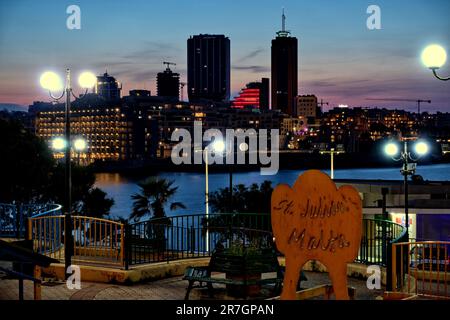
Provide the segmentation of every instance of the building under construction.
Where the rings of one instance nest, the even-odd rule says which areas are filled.
[[[180,77],[179,73],[175,73],[170,69],[169,65],[175,65],[175,63],[169,62],[163,62],[168,66],[164,71],[157,74],[157,95],[161,97],[168,97],[172,98],[179,99]]]

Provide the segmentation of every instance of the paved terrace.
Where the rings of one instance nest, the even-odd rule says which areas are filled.
[[[130,285],[107,284],[88,282],[82,282],[82,288],[79,290],[72,290],[68,289],[63,281],[47,281],[42,284],[42,299],[45,300],[183,300],[186,292],[187,282],[180,276],[160,280]],[[356,300],[372,300],[383,295],[384,287],[379,290],[369,290],[366,286],[366,280],[349,278],[348,284],[356,289]],[[18,280],[9,278],[0,272],[0,300],[18,300]],[[306,271],[305,274],[309,281],[302,282],[302,288],[308,288],[320,285],[331,283],[327,273],[315,272],[310,272]],[[223,285],[214,284],[215,291],[215,295],[214,299],[221,300],[234,300],[235,298],[227,296],[225,286]],[[207,289],[193,289],[190,295],[190,300],[205,300],[209,299]],[[24,280],[24,296],[25,300],[33,300],[33,285],[31,281]],[[263,299],[270,296],[266,295],[252,299]]]

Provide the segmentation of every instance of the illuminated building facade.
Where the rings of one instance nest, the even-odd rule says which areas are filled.
[[[247,84],[246,88],[242,89],[238,96],[234,100],[231,107],[240,109],[249,108],[254,108],[264,110],[269,110],[269,78],[262,78],[262,82],[252,82]]]
[[[258,88],[250,88],[247,86],[246,88],[242,89],[238,96],[235,98],[232,104],[233,107],[242,109],[247,107],[258,108],[259,110],[260,104],[260,89]]]
[[[135,110],[123,104],[104,104],[92,103],[92,98],[85,103],[74,101],[71,110],[71,134],[74,139],[78,137],[83,138],[86,142],[86,149],[81,152],[72,151],[73,159],[78,160],[82,165],[99,161],[120,161],[143,160],[156,153],[149,147],[154,144],[155,136],[157,136],[157,122],[142,116]],[[64,137],[65,127],[65,112],[63,104],[49,104],[45,106],[40,106],[35,112],[35,133],[50,145],[54,137]],[[62,158],[64,153],[55,153],[55,158]]]
[[[105,99],[108,100],[120,99],[121,95],[120,93],[122,88],[120,83],[113,77],[109,75],[106,71],[102,76],[97,76],[97,81],[94,92]]]
[[[318,101],[316,96],[314,95],[301,95],[296,97],[297,116],[315,119],[318,115]]]

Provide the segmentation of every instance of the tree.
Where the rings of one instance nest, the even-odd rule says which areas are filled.
[[[178,187],[173,187],[174,181],[170,181],[154,177],[150,177],[143,182],[137,184],[141,187],[140,193],[133,194],[131,197],[133,201],[133,210],[129,218],[136,221],[145,216],[150,215],[154,218],[164,218],[166,215],[164,207],[176,193]],[[175,210],[181,208],[186,208],[184,204],[180,202],[170,202],[170,210]]]
[[[110,214],[110,209],[114,203],[114,200],[106,197],[106,193],[101,190],[101,189],[94,187],[95,181],[95,173],[91,167],[80,166],[72,162],[72,211],[81,215],[86,215],[96,217],[102,217]],[[45,197],[48,199],[57,203],[65,203],[65,168],[64,164],[57,164],[51,172],[50,183],[48,187],[45,191]]]
[[[0,163],[0,201],[5,202],[19,201],[20,202],[38,202],[40,201],[49,182],[51,169],[54,167],[55,161],[47,145],[32,133],[24,128],[18,121],[0,119],[0,148],[1,152]]]
[[[270,181],[266,180],[259,185],[255,183],[249,186],[250,187],[240,184],[233,186],[232,205],[233,203],[233,212],[244,213],[270,213],[270,206],[271,196],[273,189]],[[217,213],[222,213],[229,212],[229,188],[222,188],[210,194],[209,203],[213,211]]]
[[[2,153],[0,157],[0,202],[42,203],[48,201],[65,204],[65,169],[64,164],[56,163],[49,147],[45,142],[24,127],[20,122],[13,119],[0,119],[0,149]],[[95,187],[95,174],[91,167],[83,167],[72,163],[72,211],[77,213],[100,217],[108,215],[115,200],[106,197],[106,193]]]
[[[222,233],[224,229],[233,228],[242,228],[270,230],[270,215],[272,187],[271,182],[266,180],[259,185],[255,183],[248,186],[241,184],[233,186],[233,194],[232,199],[233,209],[233,213],[240,213],[244,215],[227,215],[223,214],[211,217],[203,221],[203,225],[206,226],[206,222],[210,230],[215,230]],[[212,193],[209,198],[209,202],[214,213],[225,213],[229,212],[229,188],[222,188]],[[258,214],[256,216],[251,214]]]
[[[112,206],[114,205],[114,199],[107,198],[105,192],[98,188],[91,188],[88,192],[83,201],[83,204],[80,212],[84,215],[94,217],[101,217],[104,215],[108,215]]]
[[[143,217],[151,214],[152,218],[145,227],[146,238],[151,242],[153,247],[157,250],[166,250],[165,228],[170,224],[170,220],[166,217],[165,206],[175,194],[178,188],[172,186],[175,181],[169,181],[165,179],[161,179],[154,177],[150,177],[143,182],[138,184],[141,189],[140,192],[130,196],[133,200],[133,210],[129,218],[137,221]],[[179,208],[186,208],[184,204],[180,202],[170,202],[170,210],[175,210]]]

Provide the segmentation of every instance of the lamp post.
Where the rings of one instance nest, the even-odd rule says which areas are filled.
[[[330,154],[330,159],[331,163],[330,165],[331,169],[330,175],[331,179],[334,179],[334,154],[338,155],[342,153],[344,153],[344,151],[335,150],[335,148],[332,148],[328,151],[320,151],[320,154]]]
[[[65,207],[66,211],[65,215],[64,232],[64,249],[65,271],[66,278],[71,275],[67,273],[68,268],[71,264],[71,259],[73,246],[71,212],[71,143],[70,120],[71,96],[78,98],[73,92],[71,85],[71,74],[70,69],[66,69],[65,83],[63,84],[60,78],[56,73],[48,71],[43,73],[40,78],[40,83],[42,87],[48,91],[50,96],[53,100],[58,101],[65,95],[65,142],[62,138],[58,138],[53,141],[53,146],[58,149],[64,150],[65,156]],[[85,96],[89,88],[91,88],[95,85],[96,79],[95,75],[90,72],[82,72],[79,78],[79,85],[86,90],[83,96]],[[58,91],[62,91],[59,96],[54,96],[52,91]],[[74,145],[77,149],[77,144]]]
[[[403,138],[403,145],[401,151],[399,147],[396,142],[390,142],[386,144],[384,150],[386,154],[396,161],[402,161],[403,165],[400,171],[404,178],[404,201],[405,219],[405,223],[406,233],[409,240],[409,217],[408,194],[408,176],[414,174],[416,169],[416,163],[414,162],[419,159],[413,157],[411,153],[408,149],[408,140]],[[414,145],[415,152],[419,157],[424,155],[428,153],[428,146],[425,142],[421,141],[416,141]],[[400,152],[400,157],[395,157],[399,154]],[[408,162],[411,160],[412,162]]]
[[[217,140],[210,144],[204,148],[205,170],[205,215],[206,221],[208,225],[209,209],[209,170],[208,172],[209,163],[208,161],[209,153],[212,149],[215,153],[222,153],[225,149],[225,145],[223,141],[221,140]],[[209,249],[209,229],[207,224],[206,232],[206,250],[208,253]]]
[[[441,77],[437,74],[437,70],[443,66],[446,62],[447,56],[445,49],[441,46],[436,44],[433,44],[426,47],[422,52],[421,58],[424,65],[431,70],[434,76],[439,80],[446,81],[450,80],[450,77],[445,78]]]
[[[80,155],[87,147],[86,141],[83,138],[79,137],[75,139],[73,144],[74,146],[74,148],[77,153],[78,166],[79,164],[80,166]]]

